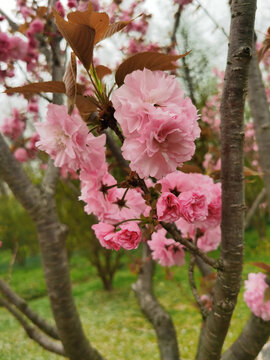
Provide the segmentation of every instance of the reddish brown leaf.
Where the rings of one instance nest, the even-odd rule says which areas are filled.
[[[92,101],[91,97],[87,96],[77,95],[76,98],[76,105],[80,114],[83,119],[83,120],[87,121],[92,113],[96,111],[97,107],[95,103]]]
[[[37,8],[37,13],[36,11],[37,17],[38,17],[43,19],[47,12],[47,8],[46,6],[42,6]]]
[[[157,70],[172,70],[177,68],[177,65],[174,64],[175,61],[189,54],[190,52],[180,55],[169,55],[161,53],[155,52],[143,52],[134,55],[130,57],[121,64],[118,68],[116,72],[115,79],[118,86],[121,86],[124,82],[125,76],[132,72],[136,70],[142,70],[145,68],[152,70],[152,71]]]
[[[18,30],[20,32],[23,34],[25,34],[29,27],[29,23],[24,22],[26,23],[19,25]]]
[[[95,30],[95,38],[94,43],[96,44],[102,37],[104,33],[105,33],[109,26],[109,18],[107,14],[105,13],[99,13],[94,11],[92,6],[89,2],[88,8],[85,12],[76,11],[68,14],[68,20],[74,24],[83,25],[87,26]]]
[[[122,21],[111,24],[107,27],[106,31],[98,37],[96,37],[95,42],[96,43],[111,36],[117,32],[121,31],[121,30],[129,24],[129,23],[134,20],[129,20],[131,21]]]
[[[72,51],[70,60],[63,78],[63,81],[65,85],[66,90],[66,94],[68,97],[68,113],[71,114],[73,110],[75,102],[77,89],[76,82],[77,70],[76,57],[74,53]]]
[[[103,77],[112,73],[111,69],[110,69],[107,67],[102,65],[98,65],[95,69],[98,77],[100,79],[104,78]]]
[[[270,273],[270,265],[267,264],[262,262],[254,262],[251,264],[267,272],[268,273]]]
[[[182,172],[187,173],[202,173],[202,170],[196,165],[184,164],[180,169]]]
[[[57,12],[54,8],[53,13],[55,18],[55,22],[57,26],[59,31],[69,44],[86,69],[89,70],[93,55],[93,51],[95,35],[95,30],[87,25],[70,22],[65,21]]]
[[[60,81],[49,81],[47,82],[31,83],[26,85],[12,88],[8,88],[5,92],[5,93],[10,94],[15,93],[28,94],[32,94],[44,92],[61,93],[65,93],[66,91],[64,82]]]

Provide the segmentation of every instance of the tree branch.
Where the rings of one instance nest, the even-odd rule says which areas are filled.
[[[270,334],[270,321],[266,322],[252,314],[251,314],[249,319],[245,325],[241,334],[233,344],[222,356],[221,360],[254,360],[261,350],[264,345],[268,339]]]
[[[18,25],[14,22],[13,21],[0,7],[0,14],[1,14],[5,17],[13,31],[17,31],[18,29]]]
[[[245,230],[249,227],[251,220],[253,217],[258,207],[263,200],[266,195],[266,190],[264,187],[257,196],[255,200],[249,210],[246,215],[245,222]]]
[[[177,228],[175,224],[171,224],[161,221],[160,223],[163,227],[165,229],[172,235],[174,240],[181,243],[183,245],[193,254],[198,256],[207,264],[216,269],[218,269],[222,270],[222,263],[210,257],[204,252],[198,248],[195,244],[187,239],[183,238],[182,238],[181,234]]]
[[[17,320],[22,326],[29,337],[37,343],[43,348],[51,352],[59,355],[66,356],[62,345],[53,341],[48,337],[45,335],[41,333],[34,327],[29,325],[16,309],[10,305],[7,301],[2,298],[0,298],[0,304],[4,306]]]
[[[132,285],[132,288],[137,298],[140,307],[142,311],[153,326],[157,337],[161,360],[180,360],[180,357],[178,347],[177,338],[173,323],[169,315],[160,304],[154,295],[152,286],[152,282],[154,271],[154,265],[148,245],[144,242],[143,247],[143,263],[137,282]]]
[[[256,7],[256,0],[234,0],[232,4],[229,50],[221,106],[221,113],[222,169],[221,173],[222,185],[222,225],[221,260],[224,267],[223,272],[219,271],[214,291],[213,309],[206,321],[206,326],[198,356],[198,360],[220,360],[221,352],[224,341],[237,300],[238,293],[240,288],[243,258],[244,200],[243,151],[244,134],[243,125],[245,96],[247,91],[247,83],[249,63],[252,55],[252,49],[254,22]]]
[[[31,309],[28,305],[27,302],[18,296],[9,286],[9,285],[4,282],[3,279],[0,279],[0,291],[4,297],[18,309],[33,323],[41,330],[49,336],[59,341],[59,337],[57,329],[53,326],[48,323]]]

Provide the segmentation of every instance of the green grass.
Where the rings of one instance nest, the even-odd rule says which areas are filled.
[[[97,348],[108,360],[130,359],[134,360],[159,359],[158,350],[154,331],[151,326],[141,313],[131,288],[131,284],[136,280],[136,275],[130,273],[128,266],[124,266],[116,275],[114,283],[115,289],[111,294],[103,291],[101,282],[97,277],[95,271],[84,257],[77,254],[71,258],[71,276],[73,284],[73,294],[80,313],[84,328],[93,346]],[[200,326],[200,315],[194,303],[187,279],[186,267],[172,268],[173,280],[166,280],[166,270],[157,265],[155,277],[155,292],[163,306],[170,312],[176,327],[182,358],[186,360],[194,359]],[[56,360],[62,358],[43,350],[25,335],[24,331],[12,316],[4,309],[0,307],[0,360]],[[10,285],[22,296],[29,300],[31,307],[48,320],[52,318],[48,300],[39,257],[27,259],[25,267],[14,266],[12,277]],[[247,278],[249,272],[259,271],[251,263],[255,261],[269,262],[270,251],[266,243],[254,245],[257,241],[252,231],[247,233],[248,246],[246,250],[243,280]],[[243,289],[242,287],[237,306],[226,341],[225,347],[229,346],[237,337],[249,315],[249,311],[243,300]],[[1,252],[0,271],[1,277],[8,273],[9,253]]]

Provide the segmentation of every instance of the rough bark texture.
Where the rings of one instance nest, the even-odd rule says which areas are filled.
[[[3,178],[9,186],[15,196],[27,210],[36,225],[38,234],[45,278],[52,309],[57,328],[66,353],[69,359],[74,360],[102,360],[101,355],[94,349],[89,344],[82,329],[81,323],[74,302],[72,295],[69,274],[68,260],[64,244],[67,233],[66,227],[60,223],[57,217],[53,193],[57,178],[57,172],[50,163],[48,172],[40,190],[33,185],[28,178],[19,164],[12,155],[0,133],[0,171]]]
[[[267,197],[268,210],[270,214],[270,143],[270,113],[269,106],[267,100],[261,72],[259,67],[256,53],[254,50],[254,55],[250,64],[248,93],[250,106],[255,130],[256,142],[257,140],[259,155],[259,162],[262,169],[263,170],[265,186]]]
[[[233,311],[236,303],[241,281],[241,277],[243,257],[244,200],[243,178],[243,142],[244,138],[243,125],[245,95],[247,91],[248,68],[252,53],[252,46],[254,22],[256,7],[256,0],[234,0],[232,3],[230,37],[230,41],[221,108],[222,170],[221,174],[222,182],[222,226],[221,260],[223,264],[223,270],[219,271],[214,293],[213,309],[206,321],[206,325],[198,358],[200,360],[216,360],[220,359],[222,346],[227,333]]]
[[[243,330],[241,334],[238,338],[233,344],[222,356],[221,360],[254,360],[259,353],[269,337],[270,333],[270,321],[266,322],[252,314],[251,315]]]
[[[159,303],[153,294],[152,281],[154,270],[154,263],[151,258],[150,251],[147,244],[143,244],[143,263],[139,277],[136,283],[132,287],[136,295],[140,307],[142,311],[154,327],[157,337],[161,360],[179,360],[180,358],[176,334],[173,323],[170,316]]]

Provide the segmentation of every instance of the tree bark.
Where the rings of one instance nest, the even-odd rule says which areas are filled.
[[[259,158],[259,162],[262,169],[264,178],[265,186],[267,197],[267,203],[269,214],[270,212],[270,141],[270,114],[269,105],[267,101],[266,95],[261,72],[259,67],[258,60],[255,49],[254,50],[253,57],[250,64],[249,79],[249,85],[248,90],[249,102],[254,125],[256,139],[258,146]]]
[[[221,115],[222,169],[221,173],[222,185],[222,238],[220,259],[223,265],[223,269],[218,271],[218,276],[214,291],[213,309],[207,319],[204,333],[201,343],[201,347],[198,360],[220,360],[221,351],[228,329],[233,311],[235,307],[240,287],[243,257],[244,202],[243,169],[243,144],[244,138],[243,125],[245,96],[247,91],[248,68],[252,53],[252,45],[255,13],[256,9],[256,0],[234,0],[232,3],[230,37],[230,41],[221,106]]]
[[[138,301],[140,307],[142,311],[153,326],[157,337],[161,360],[180,360],[179,352],[176,333],[172,320],[170,316],[159,303],[155,297],[153,291],[152,282],[154,271],[154,262],[151,257],[151,253],[147,244],[143,244],[143,264],[137,282],[132,286]]]
[[[252,314],[251,315],[242,332],[238,338],[233,344],[222,356],[221,360],[254,360],[261,350],[264,345],[268,339],[270,334],[270,321],[266,322]]]

